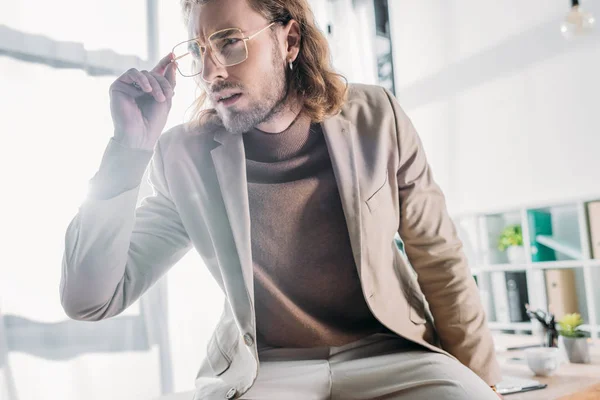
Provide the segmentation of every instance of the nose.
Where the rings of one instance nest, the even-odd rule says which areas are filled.
[[[219,78],[224,79],[228,76],[227,75],[226,68],[221,64],[215,60],[212,54],[211,50],[207,49],[204,54],[203,60],[202,79],[206,82],[210,83]]]

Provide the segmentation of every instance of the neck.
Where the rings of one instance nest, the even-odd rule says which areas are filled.
[[[301,111],[302,109],[302,102],[298,96],[289,96],[285,103],[281,108],[281,110],[277,112],[269,119],[256,126],[257,129],[266,133],[280,133],[287,129],[295,120]]]

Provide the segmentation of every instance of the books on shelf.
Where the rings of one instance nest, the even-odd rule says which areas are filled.
[[[505,272],[499,271],[491,272],[491,281],[494,312],[496,322],[507,323],[529,321],[526,313],[525,306],[529,301],[528,298],[526,272],[517,272],[509,271]]]
[[[549,211],[541,210],[528,210],[527,213],[528,217],[529,237],[531,252],[531,257],[533,262],[548,261],[552,261],[556,260],[556,255],[553,249],[544,245],[537,240],[540,235],[547,236],[552,236],[552,216]]]
[[[481,302],[488,320],[495,320],[496,318],[494,307],[493,295],[492,288],[491,278],[489,274],[484,273],[474,276],[479,291]]]
[[[600,259],[600,201],[595,201],[587,203],[587,212],[588,224],[590,240],[590,249],[591,257],[595,259]]]
[[[600,293],[596,290],[600,284],[600,198],[532,205],[509,209],[474,213],[462,216],[460,220],[461,239],[465,242],[464,251],[468,254],[488,321],[493,329],[512,331],[533,329],[525,310],[525,304],[550,312],[558,319],[568,313],[578,313],[588,320],[594,335],[600,336]],[[517,262],[498,246],[498,238],[504,228],[512,224],[520,224],[523,228],[523,244],[529,257],[525,262]]]
[[[575,271],[572,269],[555,269],[545,271],[547,299],[549,312],[553,313],[557,319],[569,313],[579,313],[578,299],[575,276]]]
[[[510,322],[519,322],[528,321],[529,319],[526,313],[525,304],[529,303],[528,297],[526,273],[524,272],[505,272],[506,276],[506,281],[508,301]]]
[[[494,312],[496,322],[507,323],[511,322],[510,318],[507,287],[506,284],[506,277],[505,272],[499,271],[491,272],[491,283]]]

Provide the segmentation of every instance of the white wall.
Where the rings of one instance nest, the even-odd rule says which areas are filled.
[[[511,0],[499,2],[468,0],[431,0],[411,1],[389,0],[391,25],[393,38],[397,96],[414,123],[422,138],[436,177],[446,194],[451,212],[456,213],[507,207],[519,204],[586,196],[600,195],[600,144],[598,107],[600,52],[598,27],[592,36],[576,42],[565,41],[560,34],[560,23],[568,11],[569,1],[530,0],[526,2]],[[588,0],[581,4],[600,18],[600,3]]]

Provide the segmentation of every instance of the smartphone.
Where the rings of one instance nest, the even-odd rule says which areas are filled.
[[[497,392],[502,395],[506,395],[510,394],[519,393],[535,390],[544,389],[548,385],[535,380],[520,378],[512,376],[503,376],[502,381],[496,385]]]

